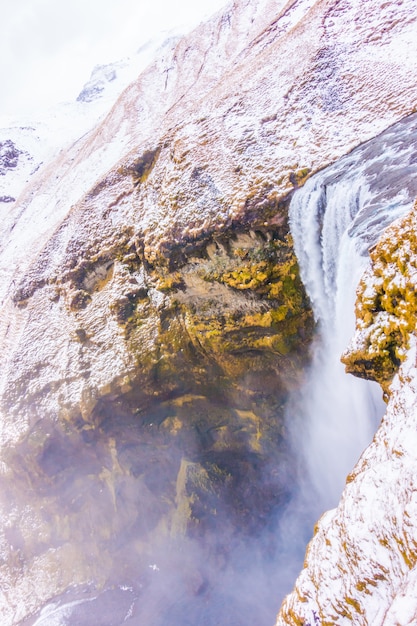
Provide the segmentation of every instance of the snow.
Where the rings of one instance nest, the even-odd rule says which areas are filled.
[[[136,54],[107,65],[97,66],[93,69],[90,79],[83,87],[76,101],[57,104],[37,112],[36,116],[21,115],[17,118],[2,118],[4,128],[0,128],[0,143],[8,140],[13,142],[16,148],[23,153],[18,160],[18,166],[5,172],[0,178],[0,196],[10,196],[17,199],[24,187],[38,170],[52,161],[59,154],[70,148],[71,144],[83,137],[101,121],[112,107],[124,89],[133,82],[158,55],[162,56],[174,47],[179,38],[178,32],[162,33],[142,46]]]

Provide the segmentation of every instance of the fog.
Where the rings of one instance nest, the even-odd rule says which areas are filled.
[[[42,539],[32,527],[37,523],[39,532],[48,533],[49,549],[63,554],[60,568],[90,576],[90,585],[69,584],[66,593],[50,600],[41,612],[22,622],[22,626],[81,626],[86,625],[115,626],[122,624],[237,626],[273,624],[282,598],[290,589],[302,562],[306,542],[313,527],[305,503],[294,498],[299,477],[286,440],[271,446],[269,455],[258,455],[241,441],[238,451],[212,452],[192,430],[177,443],[163,433],[167,410],[160,407],[139,417],[127,414],[127,406],[100,406],[96,418],[101,420],[98,428],[69,434],[58,428],[46,437],[43,451],[28,469],[27,450],[23,446],[12,464],[19,466],[12,492],[2,493],[11,508],[33,506],[31,544],[18,533],[10,539],[21,555],[43,551]],[[196,408],[203,411],[211,401],[200,399],[186,408],[187,418],[193,423]],[[40,423],[30,437],[38,441],[44,438]],[[233,410],[223,397],[224,415]]]
[[[75,100],[95,66],[113,62],[132,55],[152,38],[160,38],[161,33],[179,32],[184,34],[226,4],[226,0],[212,0],[208,3],[194,3],[189,0],[179,0],[174,4],[164,0],[158,0],[148,3],[132,0],[88,0],[73,0],[69,3],[57,2],[50,0],[21,0],[2,7],[2,23],[0,81],[2,92],[0,107],[0,121],[22,115],[29,116],[60,102]]]

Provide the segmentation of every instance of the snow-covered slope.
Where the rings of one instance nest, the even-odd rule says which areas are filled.
[[[245,299],[243,292],[258,281],[269,284],[265,267],[276,247],[285,247],[282,264],[289,274],[275,286],[292,292],[297,276],[286,232],[288,198],[307,177],[416,109],[416,16],[414,0],[294,0],[237,0],[223,12],[164,50],[125,90],[99,124],[77,139],[80,129],[51,161],[56,145],[35,157],[30,142],[43,147],[41,136],[5,145],[11,178],[20,158],[25,182],[39,161],[46,160],[20,193],[17,180],[3,195],[20,195],[15,203],[5,201],[0,236],[1,460],[0,615],[5,624],[13,625],[72,584],[106,584],[115,563],[143,564],[149,537],[185,527],[183,519],[191,505],[186,496],[191,481],[208,497],[224,475],[218,472],[210,483],[208,471],[197,467],[193,448],[174,466],[165,465],[170,445],[184,425],[166,410],[200,402],[202,397],[183,392],[181,402],[170,394],[178,381],[169,371],[176,356],[185,370],[195,353],[211,359],[222,324],[228,324],[229,336],[236,335],[235,321],[245,315],[257,333],[249,349],[252,360],[238,363],[239,349],[233,342],[222,364],[226,372],[237,368],[247,386],[260,351],[286,357],[288,346],[276,330],[291,310],[286,302],[272,315],[256,297]],[[163,474],[168,487],[158,501],[151,477],[147,483],[137,459],[144,455],[142,439],[131,452],[117,423],[105,430],[114,415],[134,431],[129,419],[143,414],[143,401],[151,396],[164,412],[164,426],[152,417],[142,420],[144,442],[163,440],[163,452],[150,459],[156,475]],[[241,421],[234,431],[258,452],[261,445],[258,415],[238,404],[234,413]],[[228,425],[220,421],[202,433],[220,455],[230,444]],[[100,101],[101,79],[96,75],[76,106],[84,108]],[[184,585],[204,601],[205,578],[192,569]],[[137,518],[139,489],[152,502],[144,522]],[[248,262],[237,271],[230,268],[230,257]],[[120,491],[130,506],[117,507]],[[204,370],[195,368],[192,375],[205,380]],[[304,334],[295,322],[291,337]],[[231,316],[215,314],[226,304]],[[159,400],[160,380],[169,380]],[[281,374],[293,375],[293,362]],[[103,72],[113,85],[110,67]],[[206,510],[217,511],[210,498]],[[121,541],[111,546],[113,533]],[[220,565],[225,554],[215,555]],[[247,516],[245,501],[240,510]]]
[[[48,110],[37,111],[32,118],[2,119],[4,127],[0,129],[0,206],[13,203],[19,196],[33,175],[43,166],[47,164],[60,153],[68,149],[72,144],[94,128],[107,113],[122,92],[157,55],[163,55],[174,47],[179,35],[172,34],[165,37],[161,35],[143,45],[134,56],[110,64],[98,66],[93,69],[90,79],[82,88],[76,101],[51,106]]]

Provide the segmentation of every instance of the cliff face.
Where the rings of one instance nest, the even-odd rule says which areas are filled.
[[[0,377],[2,510],[0,612],[6,624],[14,624],[39,608],[42,602],[73,584],[109,585],[118,580],[139,580],[161,538],[204,539],[205,556],[227,563],[230,536],[246,536],[265,528],[286,500],[293,478],[282,418],[289,392],[297,388],[302,378],[314,325],[309,304],[300,280],[287,220],[288,199],[309,175],[412,111],[415,104],[415,17],[412,2],[261,1],[240,1],[168,49],[124,92],[103,122],[35,174],[14,205],[8,201],[0,240],[2,372]],[[202,568],[193,566],[186,587],[202,599],[215,580]]]
[[[102,322],[99,331],[101,338],[85,347],[83,360],[94,362],[89,380],[77,374],[77,382],[64,382],[73,377],[74,357],[68,371],[53,345],[67,343],[77,324],[76,315],[88,315],[91,292],[100,290],[116,260],[122,265],[120,272],[129,272],[129,255],[135,255],[163,274],[184,263],[175,251],[233,228],[259,228],[274,237],[279,227],[285,236],[285,199],[311,168],[317,169],[411,110],[414,105],[414,75],[410,68],[414,19],[406,3],[368,4],[366,10],[347,3],[300,2],[286,6],[282,3],[239,5],[201,28],[175,47],[169,58],[160,59],[125,92],[103,124],[41,172],[14,209],[8,210],[3,235],[3,292],[9,337],[20,337],[25,344],[25,360],[18,341],[6,339],[5,380],[34,381],[34,372],[39,371],[39,388],[51,378],[41,363],[47,361],[56,382],[55,391],[48,390],[40,410],[50,412],[84,411],[89,411],[104,387],[129,378],[133,369],[131,350],[116,327]],[[43,330],[43,341],[48,357],[39,357],[37,342],[23,338],[32,326],[31,316],[39,321],[41,317],[49,322]],[[13,411],[14,401],[7,400],[7,413]],[[113,318],[99,305],[106,320]],[[133,298],[125,285],[124,298]],[[56,327],[52,320],[62,317]]]
[[[416,205],[409,215],[386,231],[379,242],[370,252],[371,265],[364,275],[359,286],[356,308],[357,330],[350,346],[342,358],[348,372],[360,377],[379,382],[389,397],[391,382],[401,363],[406,359],[411,337],[415,329],[417,308],[415,284],[416,264],[415,255],[416,247]]]
[[[305,565],[293,592],[285,601],[276,624],[359,624],[412,626],[417,620],[416,592],[417,534],[415,522],[416,510],[416,431],[415,426],[417,401],[416,342],[415,332],[416,250],[415,239],[417,204],[411,213],[387,229],[371,253],[371,266],[365,274],[359,287],[357,305],[357,330],[350,346],[343,357],[349,371],[361,377],[368,377],[381,383],[389,399],[386,414],[373,440],[348,478],[341,501],[336,510],[326,513],[317,524],[315,535],[308,548]]]

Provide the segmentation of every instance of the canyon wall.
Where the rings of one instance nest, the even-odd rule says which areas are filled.
[[[266,530],[265,552],[272,541],[274,526],[297,477],[282,420],[289,394],[298,389],[308,362],[315,321],[300,279],[288,224],[288,204],[293,193],[309,176],[415,109],[415,14],[413,2],[311,0],[237,2],[167,49],[125,90],[103,122],[35,173],[14,204],[6,201],[0,238],[1,446],[0,616],[10,626],[34,615],[44,602],[76,585],[97,589],[141,581],[141,606],[135,620],[145,620],[159,601],[160,624],[173,612],[164,592],[172,586],[170,601],[174,602],[176,573],[184,570],[183,586],[203,611],[210,596],[230,577],[231,546]],[[233,615],[233,603],[227,595],[229,620],[261,620],[258,596]],[[164,583],[154,595],[150,575],[156,554],[165,564]],[[180,538],[181,546],[169,564],[163,555],[171,537]],[[186,560],[189,541],[199,558]],[[211,560],[211,571],[201,564]]]

